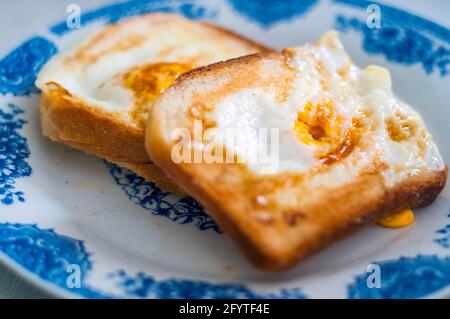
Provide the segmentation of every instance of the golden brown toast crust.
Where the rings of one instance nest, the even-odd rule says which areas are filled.
[[[197,69],[181,76],[172,87],[163,94],[153,109],[146,132],[146,146],[152,160],[183,188],[200,202],[255,265],[266,270],[281,270],[291,267],[298,261],[325,247],[340,238],[347,236],[364,225],[375,221],[380,217],[395,213],[403,209],[423,206],[432,202],[443,188],[447,177],[447,167],[440,171],[425,171],[414,177],[410,177],[397,184],[392,188],[388,188],[381,173],[379,164],[375,163],[360,173],[352,182],[337,188],[318,187],[309,186],[312,176],[292,176],[286,173],[279,177],[255,176],[245,167],[236,164],[174,163],[171,158],[171,148],[177,142],[168,140],[168,130],[174,127],[189,127],[190,121],[185,119],[190,104],[206,102],[211,98],[210,92],[205,89],[199,98],[196,94],[195,81],[199,81],[200,85],[217,81],[236,83],[237,88],[259,86],[262,81],[275,86],[276,79],[283,79],[286,72],[283,68],[283,57],[277,54],[258,54],[239,58]],[[265,79],[261,77],[248,80],[249,74],[261,67],[262,60],[271,62],[271,73]],[[171,118],[165,118],[166,112],[173,105],[173,101],[185,101],[184,105],[176,104],[176,110],[171,113]],[[286,203],[280,204],[279,198],[288,199]],[[260,195],[265,199],[262,203],[257,200]],[[211,91],[220,92],[214,86]],[[203,98],[207,101],[197,101]]]
[[[71,94],[60,87],[55,89],[60,92],[56,94],[50,90],[44,90],[41,96],[40,111],[43,134],[54,141],[59,142],[100,157],[117,164],[127,167],[146,179],[151,180],[164,190],[179,193],[184,193],[172,181],[168,180],[160,170],[152,164],[145,149],[144,142],[144,131],[140,128],[123,121],[116,113],[107,113],[97,108],[85,104],[70,95]],[[224,36],[247,44],[249,48],[255,51],[273,51],[264,46],[231,31],[206,22],[199,22],[204,26],[215,30]],[[145,16],[147,18],[170,17],[170,14],[160,14],[156,13]]]
[[[144,147],[144,133],[130,126],[124,125],[112,116],[91,107],[76,103],[72,100],[66,100],[60,96],[54,96],[44,92],[41,97],[40,106],[41,123],[43,134],[53,141],[65,144],[76,149],[95,155],[133,171],[142,177],[153,182],[163,190],[180,194],[185,193],[157,167],[150,161]]]

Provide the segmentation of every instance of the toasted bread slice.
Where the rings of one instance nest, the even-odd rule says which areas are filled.
[[[363,225],[402,210],[430,204],[443,188],[447,177],[447,168],[421,118],[411,107],[398,100],[392,92],[389,71],[380,67],[370,66],[363,70],[356,67],[344,50],[336,32],[328,32],[316,44],[285,50],[281,53],[264,53],[239,58],[197,69],[181,76],[159,99],[153,108],[146,132],[146,146],[151,159],[204,206],[255,265],[268,270],[282,270],[318,250],[358,229]],[[275,129],[279,136],[256,141],[258,129]],[[262,149],[276,150],[275,155],[253,159]]]
[[[149,14],[144,16],[136,17],[108,26],[68,52],[56,56],[40,73],[36,84],[42,91],[41,106],[42,132],[49,138],[130,168],[145,178],[155,181],[158,185],[166,190],[175,191],[180,190],[169,180],[150,162],[144,146],[144,130],[149,108],[158,96],[179,74],[197,67],[232,58],[268,50],[267,48],[232,32],[205,22],[195,22],[173,14]]]

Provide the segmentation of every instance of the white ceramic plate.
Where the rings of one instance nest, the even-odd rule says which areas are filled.
[[[128,0],[114,3],[102,1],[78,1],[82,8],[81,29],[67,29],[67,15],[61,1],[43,1],[40,5],[22,1],[2,5],[1,17],[15,22],[0,45],[0,259],[37,284],[57,295],[94,298],[122,297],[141,298],[304,298],[330,297],[335,298],[406,298],[446,296],[450,282],[450,192],[448,187],[430,207],[416,210],[416,222],[410,227],[395,230],[372,226],[316,255],[285,273],[266,273],[253,268],[193,199],[163,192],[130,172],[96,158],[51,142],[41,136],[38,115],[39,93],[33,84],[37,72],[56,51],[63,50],[94,30],[128,16],[154,11],[177,12],[194,19],[210,20],[277,48],[293,46],[312,41],[327,29],[334,28],[341,30],[344,44],[358,65],[379,64],[391,69],[395,93],[419,110],[433,135],[446,162],[450,160],[450,30],[438,23],[449,22],[450,14],[427,2],[434,17],[420,18],[420,4],[416,3],[414,13],[381,4],[381,29],[366,28],[367,6],[373,1],[339,0],[247,1],[233,0],[208,1],[152,0]],[[381,288],[369,288],[366,282],[368,265],[379,264],[381,272]],[[23,18],[6,16],[10,12],[22,12]],[[77,273],[81,277],[78,288]]]

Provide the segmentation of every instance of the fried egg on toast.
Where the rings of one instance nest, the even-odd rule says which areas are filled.
[[[181,74],[197,67],[232,58],[268,50],[257,43],[226,30],[208,23],[191,21],[173,14],[149,14],[145,16],[136,17],[108,26],[71,50],[58,55],[49,62],[39,74],[36,84],[42,91],[40,112],[43,132],[50,139],[96,155],[129,168],[145,178],[152,180],[166,190],[178,191],[177,187],[171,182],[150,162],[144,146],[144,130],[148,111],[161,92],[169,86]]]
[[[182,187],[199,200],[255,265],[268,270],[280,270],[290,267],[303,258],[369,223],[403,210],[430,204],[444,187],[447,176],[447,168],[431,136],[427,131],[419,114],[392,94],[390,74],[386,69],[374,65],[361,70],[353,64],[335,32],[328,32],[314,44],[285,50],[281,53],[264,53],[239,58],[197,69],[182,76],[162,94],[152,109],[146,132],[146,146],[151,159]],[[262,140],[265,148],[275,147],[278,151],[276,171],[264,174],[261,161],[251,161],[252,154],[257,154],[262,145],[254,142],[257,129],[275,129],[279,132],[276,146],[271,139]],[[205,150],[210,143],[223,146],[224,161],[174,161],[174,149],[181,145],[187,154]],[[200,123],[206,139],[195,139],[195,123]],[[221,138],[228,129],[238,133],[234,142]],[[230,155],[241,160],[227,162]],[[177,135],[180,129],[187,131],[187,135]]]

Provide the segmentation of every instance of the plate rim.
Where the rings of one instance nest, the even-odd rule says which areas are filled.
[[[9,269],[18,274],[22,278],[36,287],[55,297],[64,298],[88,298],[75,292],[71,292],[58,286],[58,285],[50,281],[40,277],[40,276],[30,270],[26,269],[23,265],[16,261],[11,257],[7,255],[4,251],[0,250],[0,263],[4,265]],[[446,298],[450,297],[450,282],[448,285],[435,292],[423,296],[418,298]],[[333,0],[333,2],[365,2],[365,0]],[[119,2],[114,1],[113,3],[105,5],[100,5],[92,10],[96,10],[107,7]],[[411,13],[405,9],[399,9],[395,7],[391,7],[397,10],[404,12],[409,15],[416,16],[415,14]],[[450,31],[446,28],[438,23],[420,16],[417,17],[431,22]],[[384,3],[380,5],[386,6]],[[26,42],[29,38],[22,42]],[[376,3],[375,1],[370,3]]]

